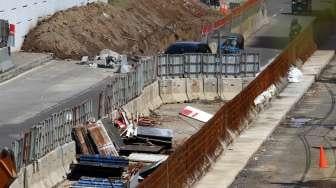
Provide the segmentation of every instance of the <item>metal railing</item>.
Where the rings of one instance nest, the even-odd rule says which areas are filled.
[[[163,78],[172,78],[176,77],[183,78],[198,77],[202,75],[208,76],[211,75],[216,77],[239,76],[255,76],[260,70],[260,59],[259,54],[253,53],[243,53],[239,54],[231,54],[223,55],[219,56],[215,54],[193,54],[171,55],[159,55],[157,58],[158,73],[158,77]]]
[[[51,115],[47,120],[42,121],[35,125],[26,132],[23,135],[20,139],[16,140],[12,143],[12,150],[14,154],[17,171],[18,171],[24,166],[34,162],[44,156],[58,147],[72,141],[71,134],[73,126],[86,122],[92,115],[92,101],[90,100],[81,104],[70,109],[66,109],[59,112]]]

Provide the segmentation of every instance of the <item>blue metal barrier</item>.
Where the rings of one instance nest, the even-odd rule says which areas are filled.
[[[123,168],[128,167],[129,163],[130,162],[126,159],[122,157],[109,156],[91,155],[81,155],[79,158],[79,163],[82,165],[98,166],[102,167],[106,167]]]
[[[126,187],[125,183],[120,180],[116,180],[103,178],[95,178],[85,177],[81,177],[79,181],[71,185],[71,188],[109,188],[122,188]]]

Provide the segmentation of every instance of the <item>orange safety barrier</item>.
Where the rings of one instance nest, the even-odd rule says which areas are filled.
[[[234,9],[227,14],[226,14],[224,18],[217,21],[212,24],[206,25],[202,27],[202,35],[206,35],[226,25],[231,23],[233,19],[240,16],[245,12],[250,9],[261,4],[264,1],[262,0],[249,0],[249,1]]]
[[[10,151],[3,149],[0,153],[0,188],[7,188],[14,180],[16,176],[16,170],[14,161],[14,157]]]

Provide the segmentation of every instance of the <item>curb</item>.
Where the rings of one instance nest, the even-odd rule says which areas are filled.
[[[4,73],[0,74],[0,83],[6,81],[15,77],[21,74],[39,66],[43,65],[53,59],[53,57],[52,55],[48,55],[48,56],[41,58],[38,59],[19,67],[16,67]]]

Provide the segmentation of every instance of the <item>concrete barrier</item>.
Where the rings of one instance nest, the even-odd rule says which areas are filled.
[[[186,79],[182,78],[177,78],[172,80],[172,95],[174,99],[175,104],[176,103],[189,101],[187,94],[186,83]]]
[[[128,117],[130,118],[135,115],[137,111],[136,110],[136,100],[134,99],[130,101],[123,106],[123,108],[127,114]]]
[[[136,106],[137,112],[147,115],[149,114],[149,110],[153,110],[161,106],[162,105],[162,101],[159,94],[159,86],[158,81],[156,81],[144,88],[144,90],[141,96],[137,98],[137,104],[136,102],[137,108]]]
[[[159,80],[159,84],[160,96],[162,100],[163,104],[174,103],[174,99],[172,95],[172,79],[161,79],[163,80]]]
[[[214,100],[219,99],[220,96],[219,95],[218,79],[213,77],[203,77],[203,84],[204,100]]]
[[[227,101],[233,99],[238,93],[242,91],[243,86],[243,82],[242,78],[221,78],[219,79],[220,91],[220,95],[221,99]]]
[[[151,84],[145,87],[141,95],[134,99],[130,101],[125,105],[124,104],[123,108],[126,112],[129,118],[131,118],[131,115],[136,115],[136,113],[139,113],[145,115],[149,115],[149,110],[153,110],[158,108],[162,105],[162,101],[159,94],[159,85],[158,81],[156,81]]]
[[[66,175],[69,171],[69,167],[71,163],[75,160],[76,152],[75,146],[75,142],[71,142],[59,147],[55,150],[49,153],[34,163],[29,165],[24,168],[22,168],[20,173],[18,174],[18,178],[11,184],[10,188],[27,188],[25,187],[34,188],[48,188],[53,187],[59,183],[66,179]]]
[[[159,80],[160,98],[161,96],[162,101],[164,104],[173,103],[184,102],[189,100],[186,93],[186,80],[183,78],[177,78],[175,79],[169,79]]]
[[[245,19],[244,21],[237,26],[233,27],[231,30],[232,33],[238,33],[242,34],[245,38],[247,38],[252,34],[258,30],[264,25],[268,23],[267,11],[265,3],[261,4],[257,12],[254,14]]]
[[[150,85],[151,89],[150,87],[150,92],[152,92],[151,96],[154,96],[151,99],[152,108],[151,108],[152,110],[158,108],[162,105],[162,101],[160,96],[159,85],[158,81],[156,81]]]
[[[203,99],[205,98],[203,90],[203,79],[201,78],[187,78],[186,81],[186,85],[187,95],[189,100],[196,100]]]

